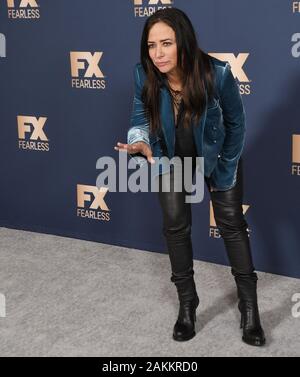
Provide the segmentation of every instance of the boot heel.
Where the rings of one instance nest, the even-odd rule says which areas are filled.
[[[248,274],[235,274],[235,280],[237,285],[239,302],[238,307],[241,314],[241,321],[240,326],[243,330],[242,340],[246,343],[253,346],[263,346],[265,343],[265,337],[264,332],[261,326],[260,319],[259,311],[257,301],[257,274],[255,272]]]

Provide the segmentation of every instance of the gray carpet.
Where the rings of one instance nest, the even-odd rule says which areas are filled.
[[[170,281],[170,268],[168,255],[37,233],[0,228],[0,291],[6,298],[6,317],[0,318],[0,356],[186,356],[300,356],[300,318],[293,318],[291,309],[294,304],[291,300],[293,293],[300,293],[300,280],[259,272],[259,301],[262,322],[266,333],[267,343],[263,348],[250,347],[241,341],[235,286],[228,267],[195,261],[195,279],[201,302],[197,310],[196,336],[188,342],[175,342],[171,337],[178,310],[176,288]]]

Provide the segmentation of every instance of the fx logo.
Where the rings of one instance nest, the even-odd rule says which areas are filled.
[[[5,58],[6,56],[6,39],[4,34],[0,33],[0,57],[1,57]]]
[[[90,78],[94,76],[98,78],[105,78],[99,67],[99,62],[104,52],[96,52],[93,54],[90,52],[79,52],[71,51],[70,54],[71,69],[71,73],[72,77],[79,77],[79,70],[85,70],[84,77]],[[86,67],[86,63],[89,65]]]
[[[297,13],[296,12],[300,13],[300,2],[298,1],[293,1],[292,6],[293,13]]]
[[[240,83],[241,82],[250,82],[244,70],[243,71],[243,66],[249,55],[249,53],[239,53],[237,57],[232,53],[209,53],[209,55],[226,62],[229,62],[234,77],[238,79]]]
[[[21,0],[20,3],[19,7],[22,8],[27,8],[25,7],[29,6],[33,8],[37,8],[38,6],[36,0]],[[10,8],[15,8],[15,0],[7,0],[7,6]]]
[[[173,0],[148,0],[148,5],[158,5],[160,3],[163,5],[171,5],[173,2]],[[142,6],[143,4],[143,0],[134,0],[134,5],[137,6]]]
[[[292,162],[295,163],[300,164],[300,135],[298,135],[294,134],[293,136],[292,134]]]
[[[109,211],[109,209],[106,204],[104,200],[104,196],[105,196],[108,190],[108,188],[104,187],[100,187],[100,189],[99,189],[95,186],[77,184],[77,207],[85,208],[85,202],[92,202],[89,206],[90,209],[98,210],[99,208],[102,210]]]
[[[46,117],[40,117],[38,118],[30,116],[17,116],[18,129],[18,133],[19,139],[25,139],[25,134],[27,133],[31,133],[30,139],[35,140],[39,139],[44,141],[48,141],[48,139],[45,134],[43,130],[43,128],[47,119]]]

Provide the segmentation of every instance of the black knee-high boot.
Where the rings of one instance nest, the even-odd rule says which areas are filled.
[[[174,326],[173,333],[173,339],[179,341],[187,341],[195,336],[196,309],[199,304],[199,298],[197,294],[193,274],[194,276],[194,271],[191,266],[188,270],[181,273],[176,273],[172,272],[171,281],[175,283],[177,290],[180,306],[179,311],[178,318]]]
[[[258,306],[257,299],[257,275],[255,272],[248,274],[239,274],[232,271],[236,282],[238,293],[239,302],[238,307],[241,314],[241,324],[240,326],[243,330],[243,335],[242,340],[246,343],[250,345],[257,346],[263,346],[265,343],[265,337],[264,332],[261,325]]]

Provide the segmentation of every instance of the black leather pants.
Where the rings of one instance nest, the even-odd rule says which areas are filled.
[[[248,225],[244,217],[242,208],[243,198],[243,182],[242,159],[240,157],[238,167],[236,184],[232,189],[225,191],[210,191],[210,187],[209,178],[205,177],[205,181],[209,191],[213,207],[216,224],[223,239],[233,274],[238,275],[251,274],[254,270],[251,253],[248,231],[247,232]],[[163,216],[163,233],[167,242],[167,246],[171,264],[172,272],[178,276],[191,275],[187,272],[193,270],[193,251],[191,239],[192,219],[190,203],[185,203],[185,190],[178,192],[171,190],[171,192],[162,192],[161,187],[161,177],[160,175],[159,190],[158,194]],[[174,175],[171,171],[171,188]]]

